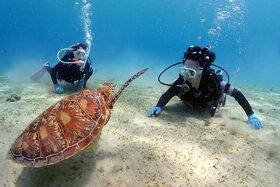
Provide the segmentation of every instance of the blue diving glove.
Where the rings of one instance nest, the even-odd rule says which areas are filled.
[[[248,115],[248,122],[250,126],[251,127],[257,129],[259,129],[263,127],[263,125],[260,120],[259,120],[255,114],[250,114],[252,115]]]
[[[54,87],[55,92],[58,94],[59,94],[63,93],[64,89],[58,84],[55,84]]]
[[[80,89],[82,88],[84,84],[84,80],[82,80],[84,79],[80,80],[74,83],[77,88]]]
[[[147,113],[147,116],[150,117],[152,117],[154,115],[159,115],[161,111],[161,108],[159,107],[155,107],[151,108]]]

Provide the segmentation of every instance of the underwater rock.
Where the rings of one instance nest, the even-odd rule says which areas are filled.
[[[263,109],[259,109],[259,112],[262,113],[265,111]]]
[[[6,101],[13,102],[17,101],[21,99],[21,97],[15,94],[12,94],[8,99],[7,97]]]

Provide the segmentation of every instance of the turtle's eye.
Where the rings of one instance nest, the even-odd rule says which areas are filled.
[[[112,82],[111,85],[110,85],[112,90],[116,89],[115,88],[115,86]]]

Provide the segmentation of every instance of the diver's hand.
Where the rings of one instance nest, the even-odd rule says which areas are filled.
[[[248,115],[248,122],[250,126],[251,127],[257,129],[259,129],[263,127],[263,125],[260,120],[259,120],[255,114],[250,114],[252,115]]]
[[[64,90],[59,84],[55,84],[54,87],[54,91],[58,94],[60,94],[64,92]]]
[[[161,111],[161,108],[159,107],[155,107],[151,108],[147,113],[147,116],[150,117],[152,117],[154,115],[159,115]]]

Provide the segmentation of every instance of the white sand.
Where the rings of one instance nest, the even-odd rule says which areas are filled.
[[[111,119],[104,128],[99,141],[95,149],[90,148],[63,162],[48,167],[38,168],[25,168],[6,159],[6,153],[15,139],[28,125],[32,120],[48,107],[62,98],[67,94],[59,95],[52,93],[52,85],[32,83],[13,84],[5,82],[0,84],[0,186],[65,186],[69,187],[84,186],[280,186],[280,137],[279,118],[280,92],[269,92],[265,90],[249,91],[244,92],[254,109],[265,125],[264,129],[258,130],[251,129],[247,124],[245,113],[235,100],[228,96],[227,105],[223,108],[212,118],[207,114],[189,110],[176,98],[169,102],[165,110],[159,117],[153,118],[146,117],[146,110],[155,105],[159,97],[167,87],[157,85],[152,87],[142,86],[137,81],[128,88],[117,102],[114,107]],[[6,98],[13,93],[17,94],[23,98],[15,103],[6,102]],[[260,114],[259,109],[264,109]]]

